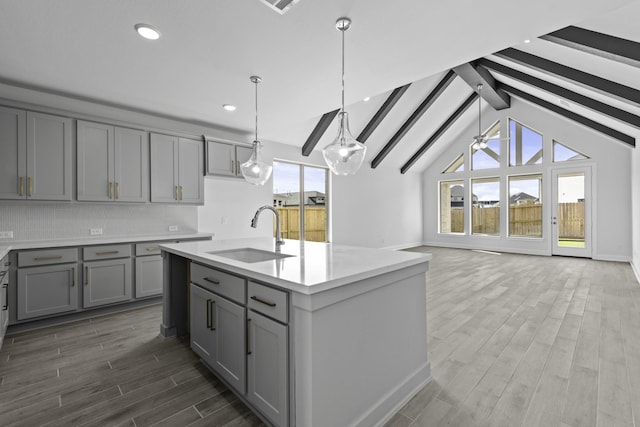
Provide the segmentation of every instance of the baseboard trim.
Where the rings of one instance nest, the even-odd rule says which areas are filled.
[[[631,263],[632,260],[630,256],[613,255],[603,254],[594,254],[592,259],[597,260],[604,261],[625,262]]]

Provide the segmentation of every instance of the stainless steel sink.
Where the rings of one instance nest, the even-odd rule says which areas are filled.
[[[293,255],[279,253],[251,248],[241,248],[229,250],[207,252],[209,254],[227,258],[247,263],[254,263],[292,257]]]

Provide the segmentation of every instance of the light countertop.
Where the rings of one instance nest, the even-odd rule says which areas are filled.
[[[4,257],[9,251],[14,250],[55,248],[60,247],[93,245],[127,243],[158,241],[166,241],[199,238],[210,238],[214,235],[210,233],[200,233],[172,232],[172,233],[148,235],[107,236],[93,236],[70,238],[43,240],[13,241],[0,243],[0,258]]]
[[[175,244],[164,244],[160,247],[166,251],[198,262],[269,283],[304,294],[311,294],[400,269],[428,262],[431,258],[430,254],[367,248],[316,242],[301,242],[297,240],[285,240],[285,244],[281,246],[281,253],[291,257],[252,263],[239,261],[211,253],[242,248],[251,248],[268,251],[274,251],[274,238],[244,238],[228,240],[187,242]]]

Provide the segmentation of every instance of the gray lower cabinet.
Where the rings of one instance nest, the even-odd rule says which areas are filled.
[[[9,308],[8,303],[9,299],[8,290],[8,273],[9,265],[8,256],[7,256],[0,260],[0,351],[2,348],[3,341],[7,330],[9,318]]]
[[[288,388],[288,327],[253,311],[249,311],[247,318],[248,343],[247,354],[247,399],[265,416],[278,426],[287,426],[289,397],[287,392]]]
[[[131,263],[131,258],[84,262],[84,269],[83,304],[85,308],[126,301],[131,299],[132,280]]]
[[[161,255],[155,255],[151,256],[141,256],[136,258],[135,265],[135,297],[140,298],[161,295],[163,290],[163,259]]]
[[[246,349],[245,332],[245,326],[246,308],[212,292],[206,290],[194,284],[190,284],[190,294],[191,314],[190,318],[191,336],[191,347],[207,364],[215,372],[232,386],[237,391],[244,395],[246,389],[246,376],[245,353]]]
[[[78,292],[76,287],[78,263],[72,264],[64,264],[25,268],[19,268],[17,272],[18,289],[17,302],[18,300],[17,315],[18,320],[28,319],[48,315],[74,311],[78,308]]]

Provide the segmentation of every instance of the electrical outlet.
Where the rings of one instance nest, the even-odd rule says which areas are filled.
[[[94,236],[98,235],[102,235],[103,233],[103,229],[101,228],[91,228],[90,231],[90,235]]]
[[[222,216],[221,219],[221,224],[223,225],[227,224],[227,218],[226,216]]]
[[[0,231],[0,239],[13,239],[13,231]]]
[[[176,225],[170,225],[168,229],[169,229],[170,232],[173,232],[178,231],[178,226]]]

